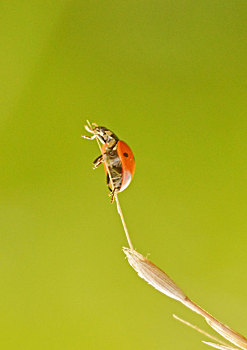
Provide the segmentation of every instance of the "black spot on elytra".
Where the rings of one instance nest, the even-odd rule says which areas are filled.
[[[126,157],[128,157],[128,153],[124,152],[123,155]]]

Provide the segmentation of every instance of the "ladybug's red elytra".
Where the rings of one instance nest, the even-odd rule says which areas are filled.
[[[85,126],[86,130],[94,135],[90,137],[82,136],[87,139],[91,139],[97,138],[102,144],[101,150],[102,154],[93,162],[95,170],[102,162],[107,176],[107,184],[112,194],[113,199],[115,194],[122,191],[128,187],[133,177],[135,169],[135,161],[134,156],[129,146],[123,141],[119,140],[117,136],[111,131],[105,127],[94,124],[94,128],[89,128]]]

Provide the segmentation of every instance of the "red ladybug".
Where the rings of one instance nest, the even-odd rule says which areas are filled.
[[[103,162],[105,171],[107,175],[107,184],[109,188],[112,193],[112,199],[114,196],[114,194],[122,191],[127,188],[131,181],[133,177],[135,169],[135,161],[134,156],[129,146],[124,142],[118,139],[118,137],[111,131],[105,127],[94,124],[94,127],[91,129],[86,127],[87,131],[95,134],[91,137],[84,136],[85,138],[90,139],[98,138],[102,145],[101,149],[102,153],[93,163],[95,169]]]

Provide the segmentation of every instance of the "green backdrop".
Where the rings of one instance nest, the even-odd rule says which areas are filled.
[[[1,162],[0,185],[1,189],[0,272],[1,279],[0,298],[1,349],[60,349],[130,349],[204,349],[200,335],[180,324],[171,317],[174,313],[207,329],[202,320],[179,304],[158,292],[138,278],[125,259],[121,247],[127,244],[115,206],[110,204],[103,168],[93,172],[91,163],[99,154],[96,143],[80,139],[86,119],[108,127],[132,147],[136,160],[136,174],[129,188],[119,196],[134,246],[167,272],[189,296],[221,320],[246,335],[247,283],[246,157],[247,107],[247,1],[112,1],[14,1],[1,1],[0,42],[1,97],[0,112]]]

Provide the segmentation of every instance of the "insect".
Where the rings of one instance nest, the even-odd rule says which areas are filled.
[[[92,140],[96,138],[102,143],[101,150],[101,155],[94,160],[96,161],[93,162],[95,170],[102,162],[107,176],[107,185],[111,192],[112,202],[114,199],[114,195],[119,192],[121,192],[128,187],[133,177],[135,169],[135,161],[134,156],[129,146],[125,142],[120,140],[114,133],[107,128],[93,123],[93,128],[86,126],[85,127],[87,131],[93,134],[91,137],[83,136],[84,138]]]

